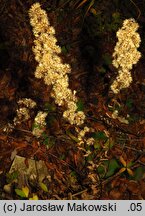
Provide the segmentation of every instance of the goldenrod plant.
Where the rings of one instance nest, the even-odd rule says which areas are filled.
[[[84,123],[85,119],[85,115],[83,111],[77,111],[77,105],[78,99],[76,95],[76,90],[72,91],[69,87],[69,79],[68,75],[71,71],[71,68],[69,64],[63,63],[60,57],[61,52],[61,48],[57,44],[57,40],[55,36],[55,29],[51,26],[46,12],[41,7],[40,3],[36,3],[31,6],[29,12],[30,22],[35,39],[34,40],[34,45],[32,49],[36,60],[38,64],[35,71],[35,77],[43,80],[46,85],[52,85],[52,90],[51,95],[54,99],[55,103],[59,106],[63,106],[67,109],[63,113],[63,117],[72,125],[74,125],[77,133],[77,144],[79,149],[83,151],[85,158],[91,157],[92,153],[90,148],[94,146],[95,140],[93,137],[89,137],[89,134],[96,131],[92,127],[87,127]],[[139,47],[141,40],[139,35],[136,31],[138,30],[139,26],[135,20],[131,18],[132,19],[126,19],[123,23],[123,27],[117,31],[117,35],[118,41],[115,47],[113,55],[113,63],[114,67],[118,69],[118,75],[117,77],[111,86],[112,91],[116,94],[122,89],[128,87],[132,81],[131,72],[133,65],[137,64],[142,54],[136,49]],[[34,127],[32,132],[36,137],[40,137],[46,124],[45,119],[48,113],[39,112],[35,119],[34,124],[42,127]],[[96,180],[96,174],[92,174],[96,168],[96,166],[92,160],[88,162],[88,168],[91,174],[89,177],[95,184]]]
[[[61,52],[61,48],[56,44],[57,40],[55,36],[55,29],[51,26],[45,10],[42,9],[39,3],[34,3],[31,7],[29,11],[30,23],[32,27],[33,33],[35,37],[33,49],[33,52],[35,56],[35,59],[38,63],[35,73],[35,77],[44,80],[45,85],[52,85],[52,90],[51,95],[54,99],[56,104],[59,106],[63,106],[67,107],[63,114],[63,117],[68,120],[70,124],[79,125],[84,124],[85,115],[83,111],[77,111],[77,107],[76,102],[77,104],[76,90],[72,91],[69,87],[69,79],[67,74],[71,72],[71,68],[69,64],[63,63],[59,55]]]
[[[114,49],[113,58],[113,66],[118,69],[118,74],[111,86],[111,90],[116,94],[119,93],[121,89],[129,87],[132,81],[131,71],[133,67],[133,65],[137,64],[137,63],[141,57],[141,53],[137,50],[141,42],[140,36],[136,31],[138,30],[139,26],[135,19],[131,18],[129,19],[124,20],[122,28],[119,29],[116,34],[118,39],[118,40]]]

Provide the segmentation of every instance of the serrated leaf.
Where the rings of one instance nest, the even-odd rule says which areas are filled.
[[[21,190],[19,189],[15,189],[16,194],[22,198],[26,198],[26,197],[25,193]]]
[[[48,192],[48,190],[47,185],[41,182],[39,184],[41,188],[44,192]]]
[[[29,193],[29,189],[26,185],[25,187],[22,187],[22,191],[23,191],[26,197],[28,197]]]

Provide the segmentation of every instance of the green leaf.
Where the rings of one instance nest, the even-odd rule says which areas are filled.
[[[126,105],[130,110],[133,106],[133,100],[131,99],[127,99],[126,104]]]
[[[22,187],[22,190],[27,198],[28,198],[29,194],[29,189],[26,185],[25,187]]]
[[[61,48],[61,52],[66,55],[68,52],[68,50],[66,46],[62,46]]]
[[[44,139],[43,144],[50,148],[55,144],[55,138],[51,136],[47,136],[49,135],[44,132],[42,135],[42,136]]]
[[[40,135],[45,139],[48,138],[48,134],[44,132]]]
[[[97,168],[97,172],[100,176],[102,179],[105,175],[105,168],[102,164]]]
[[[94,146],[94,148],[99,150],[101,147],[100,143],[97,141],[95,141]]]
[[[107,148],[107,150],[112,148],[114,146],[114,142],[109,140],[109,139],[105,142],[104,146],[106,150]]]
[[[136,181],[141,180],[145,172],[145,167],[141,167],[143,166],[136,168],[134,172],[134,177],[133,177]]]
[[[41,128],[39,124],[35,124],[35,122],[32,126],[32,130],[34,130],[36,128],[42,129]]]
[[[83,111],[84,109],[84,105],[83,101],[79,99],[76,104],[77,104],[77,111]]]
[[[6,174],[8,184],[9,183],[11,183],[18,178],[19,172],[17,171],[13,171],[15,172],[9,173]]]
[[[49,138],[47,137],[43,142],[43,144],[48,146],[49,144]]]
[[[77,175],[75,171],[72,171],[70,174],[71,176],[76,177]]]
[[[16,194],[22,198],[26,198],[26,194],[21,190],[19,189],[15,189]]]
[[[32,198],[29,198],[29,200],[38,200],[39,199],[37,195],[36,196],[34,193]]]
[[[130,161],[132,162],[127,163],[127,168],[131,168],[133,166],[134,162]]]
[[[108,170],[105,176],[105,177],[109,177],[113,175],[115,173],[116,169],[120,168],[120,166],[117,161],[116,159],[112,159],[108,161],[108,166],[107,170]]]
[[[47,185],[41,182],[39,182],[39,184],[41,188],[44,192],[48,192],[48,190]]]
[[[96,140],[107,140],[108,139],[104,132],[100,131],[101,132],[92,133],[92,137]]]

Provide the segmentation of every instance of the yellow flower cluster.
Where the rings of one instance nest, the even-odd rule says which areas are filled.
[[[112,114],[112,118],[114,119],[118,119],[121,123],[128,124],[129,124],[129,123],[128,119],[121,116],[119,116],[118,110],[114,110],[114,112]],[[126,116],[129,117],[129,116],[130,115]]]
[[[34,109],[36,106],[37,105],[36,102],[31,99],[27,98],[22,98],[17,102],[18,106],[17,112],[16,116],[13,121],[15,126],[30,119],[30,110]],[[34,120],[34,128],[32,130],[32,134],[37,137],[40,137],[42,134],[44,130],[44,128],[46,124],[45,119],[47,115],[47,113],[45,112],[39,111],[36,116]],[[13,125],[9,125],[8,124],[7,129],[12,129],[13,127]]]
[[[45,112],[39,111],[36,116],[34,122],[34,127],[32,131],[33,135],[37,137],[40,137],[44,131],[44,129],[46,125],[45,117],[46,118],[47,117],[47,113]]]
[[[76,101],[77,103],[76,91],[72,91],[69,87],[69,79],[67,74],[71,71],[70,65],[62,63],[61,58],[58,56],[61,52],[61,48],[57,45],[57,41],[55,37],[55,30],[50,24],[46,13],[41,7],[39,3],[34,3],[29,11],[30,23],[33,29],[33,33],[35,37],[33,50],[35,57],[35,59],[38,63],[35,73],[35,78],[42,78],[46,85],[52,85],[52,91],[51,96],[55,99],[55,103],[61,106],[65,105],[68,109],[63,113],[63,117],[67,119],[71,124],[80,125],[84,122],[85,116],[83,112],[77,110]]]
[[[36,106],[36,102],[31,99],[26,98],[22,98],[24,99],[21,99],[17,102],[18,104],[17,114],[13,121],[14,123],[14,125],[16,125],[26,121],[30,118],[30,109],[32,109]]]
[[[77,137],[79,141],[78,144],[79,149],[83,150],[83,151],[87,153],[83,156],[88,156],[88,155],[92,153],[84,148],[84,144],[91,145],[93,145],[95,141],[94,138],[91,137],[89,138],[84,137],[86,136],[86,133],[93,132],[94,132],[94,129],[92,128],[90,128],[86,126],[81,130],[79,132],[78,128],[75,128],[76,132],[78,133],[78,137]]]
[[[118,70],[118,75],[116,79],[111,86],[112,91],[116,94],[122,89],[125,88],[129,87],[130,83],[132,82],[131,71],[132,68],[135,63],[136,65],[141,56],[141,54],[137,49],[139,46],[141,41],[140,36],[136,31],[138,30],[139,26],[137,22],[132,18],[128,19],[126,19],[123,23],[123,24],[122,28],[117,31],[117,35],[118,41],[115,47],[113,55],[113,64]]]

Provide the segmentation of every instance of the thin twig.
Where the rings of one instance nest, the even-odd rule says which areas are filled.
[[[138,163],[144,166],[145,166],[145,163],[141,162],[142,161],[138,161]]]
[[[139,8],[135,3],[133,0],[130,0],[130,1],[136,8],[138,12],[137,20],[138,20],[141,14],[141,12]]]
[[[145,153],[145,149],[141,150],[136,149],[132,147],[127,147],[129,146],[124,145],[124,148],[126,148],[140,153]]]
[[[72,194],[72,198],[73,197],[77,196],[83,193],[88,191],[88,189],[85,189],[85,190],[78,192],[74,194]]]

